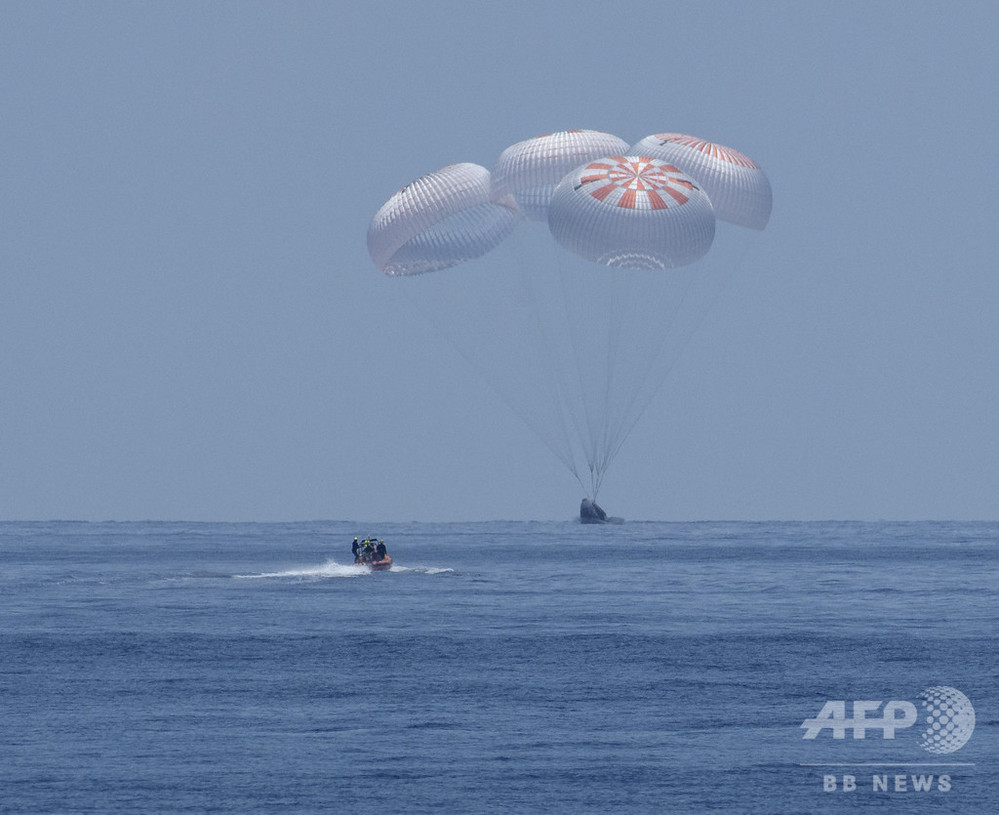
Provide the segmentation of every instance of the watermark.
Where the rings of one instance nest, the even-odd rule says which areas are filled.
[[[863,740],[873,738],[901,742],[907,735],[909,745],[914,739],[922,749],[935,756],[949,756],[964,747],[972,737],[975,725],[975,709],[966,695],[954,687],[940,685],[924,689],[918,696],[918,704],[908,700],[827,700],[814,718],[806,718],[801,725],[804,740],[817,740],[822,738]],[[821,768],[821,787],[824,792],[855,792],[863,788],[876,793],[937,792],[946,793],[954,789],[955,768],[975,766],[973,762],[946,761],[872,762],[844,762],[801,763],[802,767]]]

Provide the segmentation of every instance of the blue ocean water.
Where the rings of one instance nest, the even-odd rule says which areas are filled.
[[[999,812],[996,639],[999,632],[999,523],[637,523],[593,528],[574,523],[358,524],[344,522],[271,524],[34,522],[0,524],[0,699],[0,812],[640,813]],[[958,688],[975,706],[974,730],[961,750],[939,756],[919,747],[923,720],[886,739],[878,727],[837,739],[829,729],[808,741],[801,726],[830,700],[863,700],[920,702],[920,692],[937,685]],[[353,535],[382,537],[396,561],[391,572],[374,573],[348,564]]]

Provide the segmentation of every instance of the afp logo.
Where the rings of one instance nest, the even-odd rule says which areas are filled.
[[[817,717],[804,720],[801,726],[805,730],[804,739],[816,739],[823,730],[831,730],[833,739],[843,739],[849,729],[854,739],[865,739],[868,730],[879,731],[883,739],[894,739],[896,731],[912,727],[920,717],[916,705],[908,701],[890,700],[882,705],[882,701],[856,700],[852,702],[852,717],[846,718],[846,700],[826,701]],[[950,686],[932,686],[919,693],[923,713],[919,743],[922,748],[933,754],[947,754],[955,752],[964,746],[971,737],[975,724],[975,713],[971,701],[960,691]]]

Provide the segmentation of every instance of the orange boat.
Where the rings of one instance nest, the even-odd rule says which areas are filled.
[[[392,565],[392,556],[386,555],[383,559],[371,561],[366,561],[359,559],[355,560],[355,564],[361,564],[369,566],[374,571],[388,570]]]
[[[367,565],[374,571],[388,570],[392,565],[392,557],[385,551],[384,541],[368,538],[359,543],[355,537],[354,551],[355,555],[354,565]]]

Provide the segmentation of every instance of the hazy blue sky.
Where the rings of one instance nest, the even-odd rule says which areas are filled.
[[[506,145],[553,130],[594,127],[634,141],[653,132],[682,131],[738,148],[765,167],[775,193],[773,217],[623,450],[599,497],[608,511],[636,519],[995,518],[999,483],[999,285],[997,259],[998,6],[992,3],[370,2],[7,2],[0,11],[0,519],[333,519],[362,520],[562,519],[574,516],[582,492],[570,475],[452,349],[404,307],[366,255],[365,234],[371,215],[400,185],[456,160],[491,165]]]

